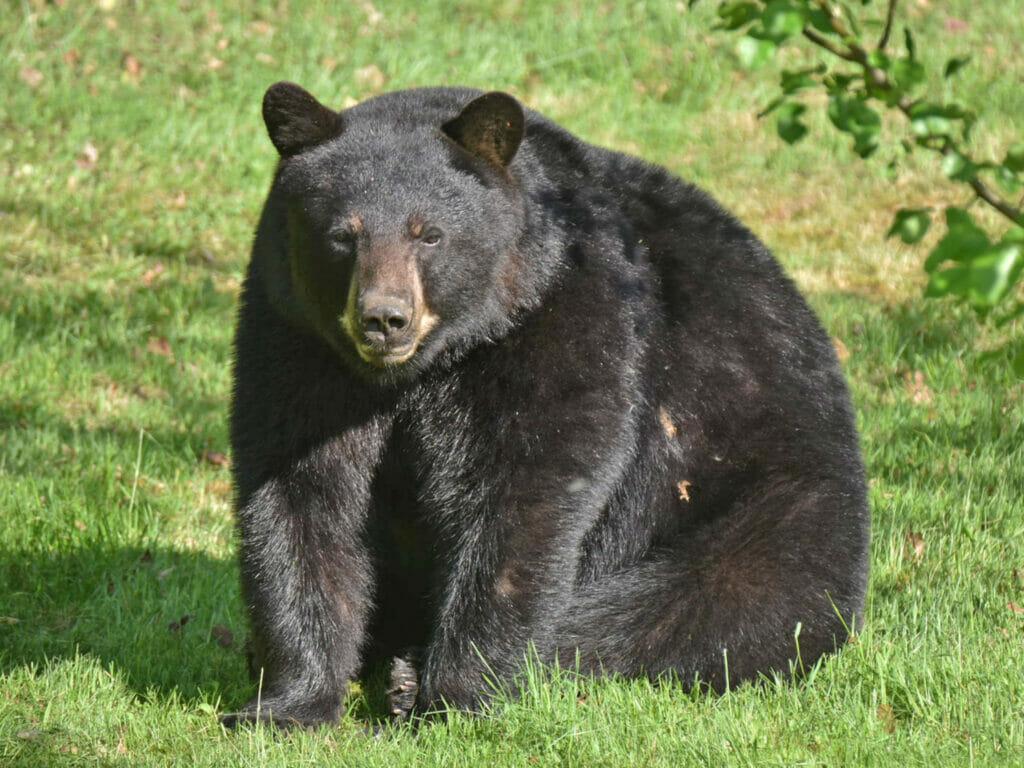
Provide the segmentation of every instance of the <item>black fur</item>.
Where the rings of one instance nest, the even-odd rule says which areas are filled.
[[[271,88],[268,129],[283,154],[258,230],[238,318],[232,430],[244,593],[252,619],[256,665],[262,672],[260,716],[283,724],[334,721],[347,683],[367,663],[421,649],[418,671],[404,659],[394,675],[393,707],[426,711],[443,702],[475,710],[488,689],[483,676],[512,677],[532,642],[543,661],[579,662],[583,670],[655,677],[669,672],[719,689],[776,669],[786,673],[798,647],[805,666],[838,645],[864,600],[869,523],[863,472],[848,394],[827,335],[772,257],[750,232],[699,190],[639,160],[585,144],[536,113],[523,113],[511,98],[447,87],[382,95],[328,120],[322,106],[294,84]],[[227,723],[256,718],[255,699]]]

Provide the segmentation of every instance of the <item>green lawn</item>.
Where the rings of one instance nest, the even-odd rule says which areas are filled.
[[[819,114],[808,140],[788,148],[754,115],[771,98],[775,74],[739,72],[732,38],[711,32],[714,1],[690,11],[675,1],[552,4],[535,0],[320,3],[179,3],[22,0],[0,9],[0,614],[0,765],[469,765],[831,765],[1020,765],[1024,758],[1024,384],[985,352],[1024,332],[1024,320],[997,330],[953,303],[922,303],[924,250],[882,239],[896,208],[967,202],[925,157],[912,157],[895,183],[886,178],[886,156],[865,165]],[[532,669],[522,697],[499,694],[493,714],[365,736],[376,695],[374,684],[352,694],[350,713],[337,728],[280,737],[259,729],[224,733],[215,716],[242,704],[249,694],[227,467],[227,409],[234,306],[252,232],[276,159],[259,116],[261,93],[277,79],[295,80],[338,107],[385,90],[432,83],[506,89],[589,140],[645,156],[706,187],[758,232],[796,278],[845,352],[871,481],[874,529],[868,616],[851,645],[803,680],[700,698],[675,685],[577,680],[564,673]],[[1024,123],[1024,13],[1010,1],[906,1],[900,8],[915,24],[921,56],[935,62],[966,49],[974,55],[955,86],[980,117],[976,146],[995,157]],[[782,56],[791,65],[804,55],[788,47]]]

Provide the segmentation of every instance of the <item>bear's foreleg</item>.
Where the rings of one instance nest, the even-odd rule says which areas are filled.
[[[241,554],[244,592],[253,624],[253,668],[261,689],[242,711],[223,718],[229,727],[244,721],[271,720],[281,726],[308,725],[335,721],[341,713],[341,701],[348,682],[358,668],[372,594],[372,564],[363,536],[363,525],[369,504],[369,469],[360,465],[360,457],[374,452],[354,453],[342,441],[320,447],[287,471],[269,480],[252,495],[238,513],[242,537]]]

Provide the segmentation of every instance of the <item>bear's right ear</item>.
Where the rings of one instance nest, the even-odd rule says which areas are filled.
[[[308,92],[296,84],[288,82],[278,82],[269,87],[264,97],[262,108],[263,116],[271,141],[282,156],[286,157],[341,134],[342,120],[340,114],[321,104]]]
[[[465,150],[503,170],[512,160],[525,134],[525,119],[522,107],[514,97],[501,92],[491,92],[478,97],[468,104],[457,117],[445,123],[442,127],[443,132]]]

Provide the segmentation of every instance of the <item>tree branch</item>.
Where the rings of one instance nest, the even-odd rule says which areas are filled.
[[[830,24],[837,35],[845,41],[845,47],[841,47],[808,26],[802,30],[803,36],[811,42],[843,60],[856,64],[863,69],[865,84],[882,91],[892,91],[894,87],[886,71],[870,64],[868,52],[857,42],[835,14],[829,0],[817,0],[817,4],[828,17]],[[977,197],[1015,224],[1024,226],[1024,212],[1003,198],[976,176],[968,182]],[[885,30],[877,47],[880,52],[889,42],[898,0],[889,0]],[[905,95],[901,95],[895,106],[910,120],[911,110],[916,102]],[[930,148],[945,155],[955,150],[947,138],[941,147],[935,146]]]
[[[1009,203],[1000,197],[980,179],[975,176],[969,183],[977,196],[1015,224],[1019,226],[1024,226],[1024,212],[1019,208],[1015,208]]]
[[[889,42],[894,21],[895,13],[898,0],[889,0],[887,12],[887,16],[884,30],[877,46],[878,52],[883,52]]]
[[[862,63],[851,51],[842,49],[836,46],[830,41],[819,34],[813,29],[809,27],[805,27],[802,32],[805,37],[816,45],[825,49],[834,55],[845,60],[855,63]]]

